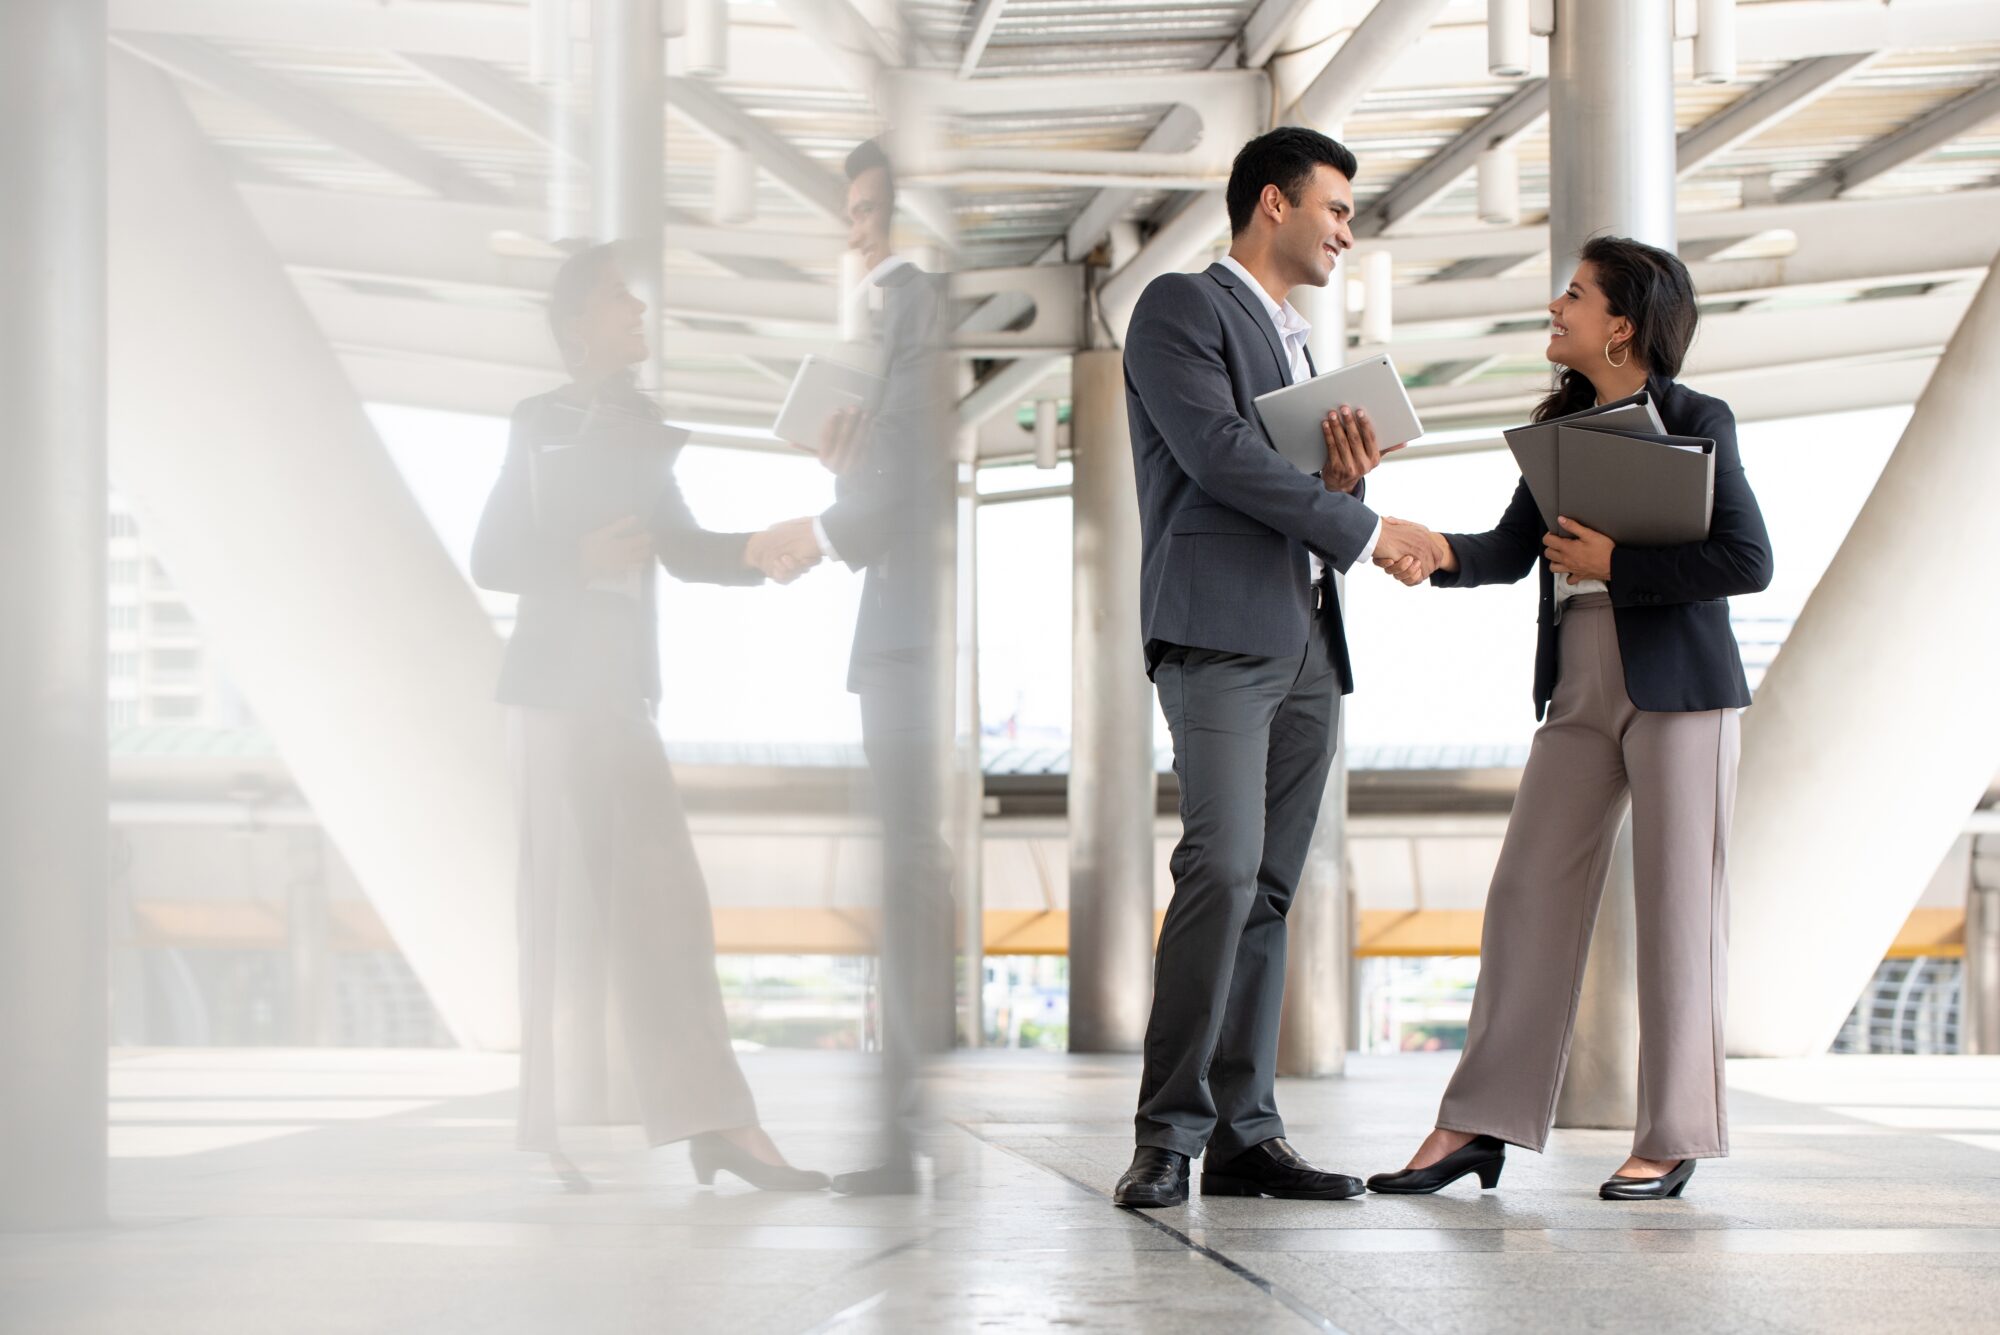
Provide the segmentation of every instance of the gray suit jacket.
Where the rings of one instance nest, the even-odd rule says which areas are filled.
[[[1357,494],[1328,492],[1318,477],[1302,472],[1274,449],[1254,409],[1254,397],[1290,384],[1290,367],[1278,334],[1256,294],[1243,289],[1233,271],[1217,263],[1201,274],[1167,273],[1146,287],[1130,321],[1123,358],[1142,527],[1142,624],[1149,673],[1173,645],[1271,657],[1298,654],[1306,644],[1312,610],[1309,550],[1343,573],[1354,563],[1378,522]],[[1353,680],[1336,599],[1326,590],[1343,693],[1353,690]]]
[[[848,689],[858,692],[878,683],[893,691],[923,674],[920,665],[947,635],[939,620],[939,587],[949,574],[951,556],[944,524],[951,514],[955,482],[947,306],[943,279],[907,263],[885,277],[881,338],[885,381],[870,409],[860,455],[854,467],[836,480],[835,502],[819,519],[840,561],[865,573],[850,660]]]

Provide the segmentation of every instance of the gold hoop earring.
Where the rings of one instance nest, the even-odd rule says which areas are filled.
[[[1630,358],[1628,345],[1625,359],[1621,361],[1612,361],[1611,356],[1612,340],[1607,340],[1604,353],[1605,359],[1612,368],[1621,368],[1629,363]]]

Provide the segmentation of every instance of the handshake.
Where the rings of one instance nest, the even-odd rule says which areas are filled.
[[[768,579],[779,584],[788,584],[822,561],[825,556],[815,531],[813,517],[802,517],[781,522],[750,536],[746,543],[743,556],[745,564],[758,570]]]
[[[1456,570],[1457,562],[1448,541],[1442,536],[1417,523],[1386,516],[1382,519],[1382,531],[1372,557],[1373,563],[1407,587],[1425,582],[1439,569]]]

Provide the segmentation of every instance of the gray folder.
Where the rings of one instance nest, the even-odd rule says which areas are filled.
[[[1547,531],[1556,531],[1558,513],[1565,513],[1557,507],[1558,486],[1557,429],[1565,423],[1584,423],[1596,427],[1659,433],[1665,430],[1647,391],[1642,390],[1632,396],[1549,421],[1510,429],[1503,433],[1536,502]]]
[[[1592,425],[1558,427],[1558,513],[1605,534],[1623,546],[1655,547],[1700,541],[1708,536],[1713,503],[1714,441],[1652,433],[1601,430]]]

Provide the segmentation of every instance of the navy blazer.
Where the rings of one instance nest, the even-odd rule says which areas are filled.
[[[514,630],[503,653],[497,699],[504,704],[567,709],[627,709],[658,700],[661,694],[655,568],[651,562],[642,568],[639,598],[585,588],[577,540],[544,531],[536,522],[532,481],[534,452],[562,439],[563,423],[574,418],[557,412],[558,403],[577,403],[560,391],[525,399],[515,408],[506,459],[478,526],[471,553],[471,578],[483,589],[519,594]],[[700,527],[671,479],[648,522],[660,563],[681,580],[730,585],[757,585],[764,577],[742,559],[749,534],[711,532]],[[612,388],[605,397],[629,411],[657,418],[657,409],[635,390]]]
[[[1254,408],[1254,398],[1292,383],[1282,341],[1259,298],[1228,268],[1218,263],[1200,274],[1169,273],[1148,284],[1130,319],[1123,361],[1142,530],[1141,613],[1149,674],[1174,645],[1269,657],[1297,655],[1306,645],[1313,607],[1309,550],[1343,573],[1356,561],[1379,521],[1356,494],[1337,493],[1284,458],[1272,445]],[[1343,694],[1354,687],[1337,599],[1329,586],[1325,596]]]
[[[1638,710],[1660,712],[1694,712],[1747,706],[1751,699],[1726,599],[1765,590],[1773,575],[1772,552],[1764,521],[1740,460],[1733,415],[1727,404],[1658,375],[1647,383],[1667,433],[1715,441],[1714,502],[1709,536],[1704,541],[1664,547],[1615,546],[1609,587],[1629,699]],[[1432,583],[1442,588],[1516,582],[1537,566],[1541,591],[1534,696],[1537,719],[1544,717],[1559,673],[1553,574],[1542,554],[1545,528],[1526,481],[1522,481],[1496,528],[1480,534],[1447,534],[1460,568],[1433,574]]]

